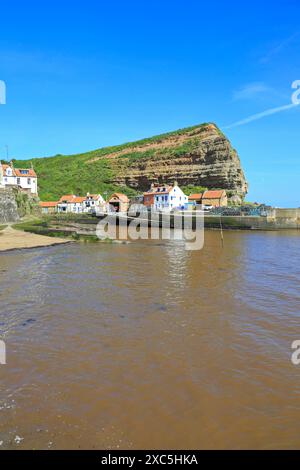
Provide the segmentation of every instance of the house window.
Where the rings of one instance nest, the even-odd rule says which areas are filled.
[[[17,178],[17,184],[20,185],[20,178]]]
[[[27,184],[30,185],[31,185],[31,180],[29,177],[27,180]]]

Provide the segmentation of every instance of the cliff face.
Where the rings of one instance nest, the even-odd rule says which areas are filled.
[[[217,188],[227,190],[230,198],[238,202],[244,197],[247,191],[247,184],[238,155],[222,132],[213,123],[200,125],[121,145],[99,149],[91,152],[69,156],[59,155],[52,157],[16,162],[16,165],[29,167],[32,162],[38,177],[39,193],[41,200],[57,200],[64,194],[71,194],[84,195],[88,192],[93,193],[100,193],[109,195],[116,191],[124,192],[129,196],[134,195],[135,191],[142,192],[148,189],[152,183],[173,183],[176,179],[181,186],[202,186],[210,189]]]
[[[17,204],[14,192],[12,190],[6,189],[1,189],[0,187],[0,223],[15,222],[19,220],[19,217]]]
[[[151,183],[173,183],[175,179],[182,186],[190,185],[226,189],[234,201],[238,202],[245,196],[248,187],[237,152],[232,147],[229,141],[214,124],[206,124],[180,133],[161,136],[158,140],[134,147],[109,154],[105,157],[111,159],[116,175],[112,183],[119,185],[125,185],[138,190],[147,190]]]

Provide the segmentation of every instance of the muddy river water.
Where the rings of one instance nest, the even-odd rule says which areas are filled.
[[[0,365],[0,449],[123,449],[158,448],[181,449],[300,448],[300,367],[291,363],[291,343],[300,338],[300,238],[297,232],[268,233],[250,232],[225,232],[223,249],[219,232],[205,232],[205,245],[202,251],[186,251],[182,241],[148,241],[125,244],[74,244],[0,254],[0,337],[6,344],[7,365]]]

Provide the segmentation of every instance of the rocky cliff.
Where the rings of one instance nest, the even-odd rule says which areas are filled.
[[[238,154],[232,147],[229,141],[214,124],[207,124],[177,133],[164,135],[156,140],[129,149],[125,149],[107,155],[107,158],[112,159],[116,172],[116,176],[112,181],[118,185],[125,185],[138,190],[147,190],[151,183],[161,182],[173,183],[176,179],[181,186],[203,186],[209,188],[219,188],[226,189],[234,200],[240,200],[245,196],[248,187]]]
[[[60,155],[53,157],[16,162],[16,166],[30,166],[32,161],[38,176],[39,193],[41,200],[57,200],[64,194],[73,194],[84,195],[88,192],[108,194],[117,191],[125,192],[129,196],[148,189],[153,182],[172,183],[177,180],[180,186],[201,186],[211,189],[215,188],[226,189],[230,198],[238,202],[244,197],[247,191],[247,184],[239,157],[226,137],[215,124],[204,124],[113,147],[102,148],[88,153],[68,156]]]
[[[39,209],[38,204],[39,200],[37,197],[33,197],[29,194],[23,192],[14,186],[13,188],[0,188],[0,224],[4,223],[17,222],[20,218],[34,214],[39,214]]]
[[[19,217],[17,204],[15,195],[12,189],[1,189],[0,187],[0,223],[15,222],[19,220]]]

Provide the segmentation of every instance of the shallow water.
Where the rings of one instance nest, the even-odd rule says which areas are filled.
[[[223,250],[218,232],[205,232],[205,248],[200,251],[186,251],[182,242],[150,241],[128,244],[78,244],[0,254],[0,338],[5,340],[7,348],[7,365],[0,365],[0,449],[18,449],[103,448],[111,449],[166,448],[176,449],[189,448],[300,448],[299,424],[300,418],[300,367],[291,364],[291,343],[300,337],[300,269],[299,256],[300,238],[297,232],[268,233],[250,232],[225,232]]]

